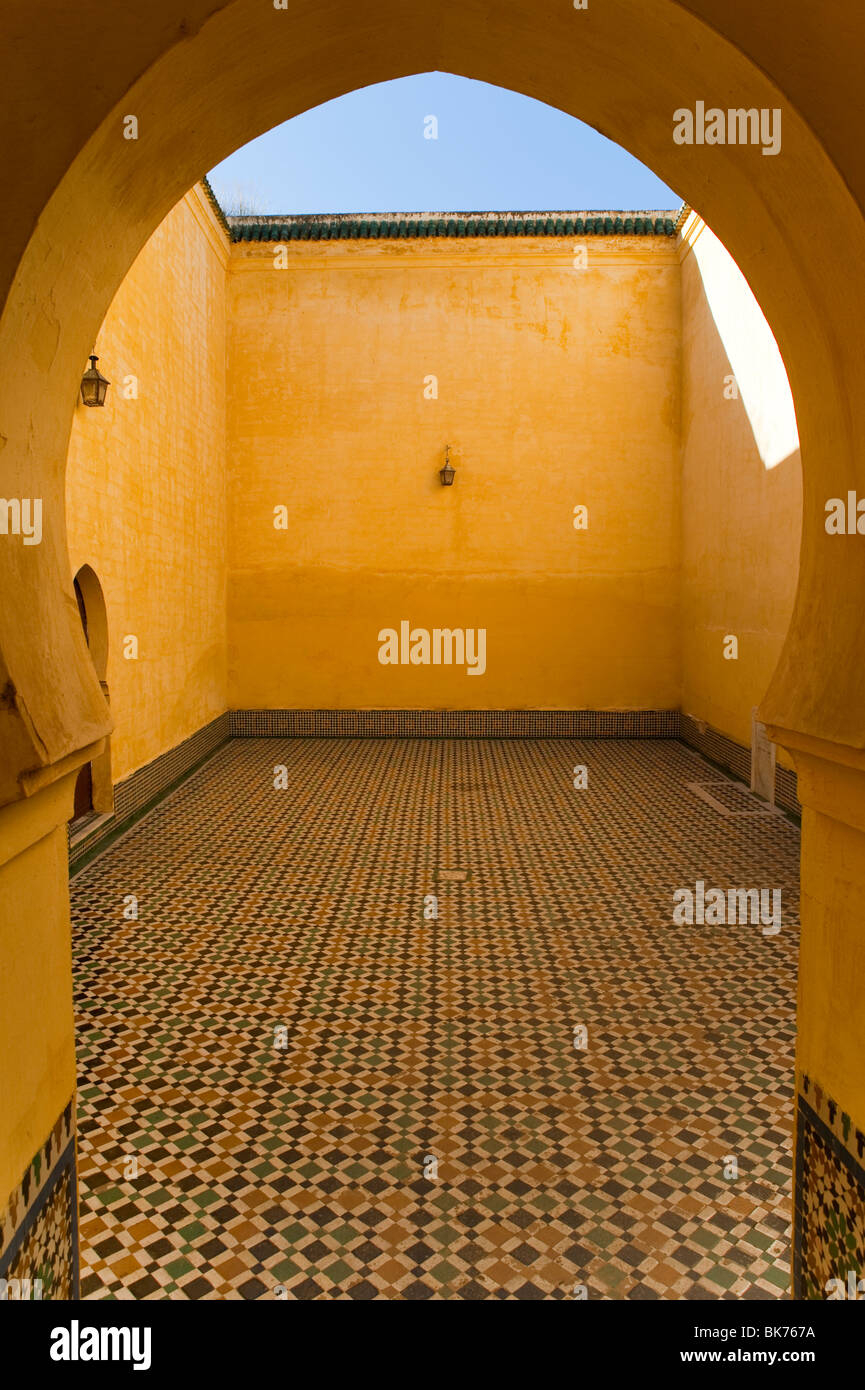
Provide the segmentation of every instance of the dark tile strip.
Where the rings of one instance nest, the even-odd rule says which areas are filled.
[[[105,820],[93,834],[69,849],[69,873],[76,873],[162,800],[213,755],[229,737],[229,714],[225,712],[178,745],[155,759],[116,785],[114,791],[115,807],[113,815]]]
[[[352,710],[298,709],[231,710],[230,726],[233,737],[330,737],[493,738],[607,737],[614,738],[678,738],[680,716],[676,710],[599,711],[595,710],[423,710],[387,709]]]
[[[680,726],[679,736],[684,743],[693,748],[714,764],[731,773],[746,785],[750,783],[751,767],[751,755],[749,750],[723,734],[703,724],[689,715],[683,713],[679,716]],[[795,772],[776,766],[775,777],[775,798],[776,804],[797,817],[801,817],[801,807],[797,795],[797,778]]]

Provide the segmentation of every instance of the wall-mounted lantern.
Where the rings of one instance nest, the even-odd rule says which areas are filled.
[[[83,405],[90,407],[104,407],[107,388],[110,383],[99,371],[95,365],[98,360],[97,355],[90,355],[91,367],[84,373],[81,383],[81,394]]]
[[[445,464],[439,471],[440,480],[443,486],[449,486],[453,484],[455,474],[455,470],[449,461],[450,446],[446,445],[446,457]]]

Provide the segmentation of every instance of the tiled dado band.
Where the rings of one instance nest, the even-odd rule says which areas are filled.
[[[678,737],[690,747],[746,784],[750,784],[751,766],[751,753],[749,749],[682,712],[679,716]],[[797,794],[797,778],[795,772],[775,765],[775,803],[795,815],[801,816],[801,808]]]
[[[74,1121],[74,1102],[70,1100],[45,1141],[31,1161],[0,1216],[0,1277],[3,1299],[40,1298],[44,1300],[78,1299],[78,1248]]]
[[[230,728],[234,737],[302,737],[503,738],[678,738],[679,714],[674,710],[601,711],[593,710],[446,710],[374,709],[344,710],[304,709],[232,710]]]
[[[797,1086],[794,1247],[794,1298],[810,1300],[856,1296],[859,1281],[865,1277],[865,1134],[813,1078],[800,1073]],[[829,1285],[829,1280],[840,1280],[842,1289]]]

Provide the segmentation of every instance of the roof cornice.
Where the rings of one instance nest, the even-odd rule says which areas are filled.
[[[216,195],[206,175],[200,181],[203,190],[209,202],[218,221],[228,237],[233,240],[232,230]]]
[[[680,214],[678,210],[649,211],[488,212],[341,214],[230,217],[225,220],[233,242],[283,242],[296,240],[403,239],[427,238],[581,236],[640,236],[675,237]]]

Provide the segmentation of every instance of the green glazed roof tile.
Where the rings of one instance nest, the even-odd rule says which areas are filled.
[[[528,213],[474,211],[444,214],[438,213],[333,214],[224,217],[206,179],[204,186],[224,227],[235,242],[251,242],[295,240],[398,239],[433,237],[521,236],[624,235],[672,237],[683,220],[683,210],[656,212],[550,212]]]

